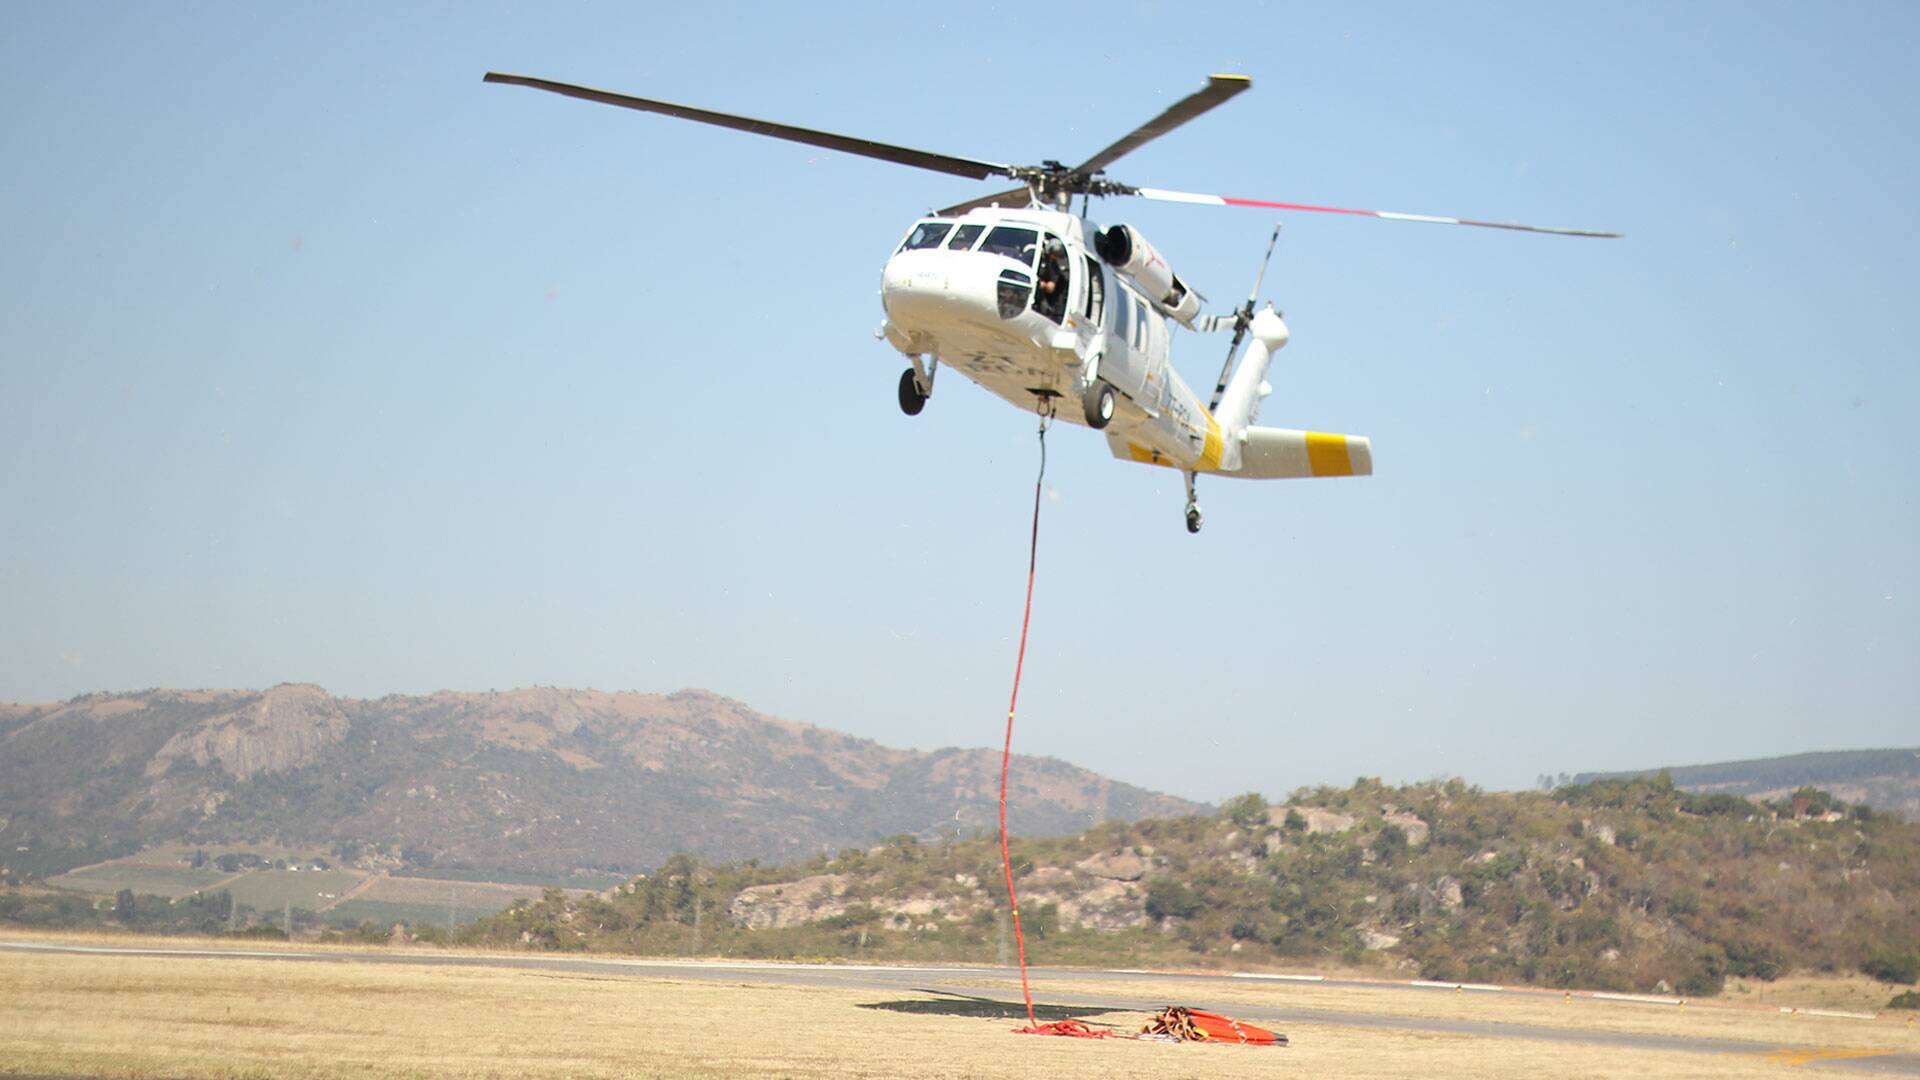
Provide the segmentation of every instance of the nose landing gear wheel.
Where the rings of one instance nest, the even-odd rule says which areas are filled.
[[[1089,427],[1097,430],[1105,428],[1113,417],[1115,409],[1115,393],[1113,387],[1103,379],[1096,378],[1088,387],[1083,398],[1084,418]]]
[[[908,416],[918,415],[927,403],[928,395],[921,391],[914,370],[910,368],[903,372],[898,386],[898,399],[901,410]]]

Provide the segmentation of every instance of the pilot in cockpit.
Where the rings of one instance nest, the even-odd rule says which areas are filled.
[[[1066,251],[1063,243],[1056,238],[1048,237],[1042,250],[1037,269],[1035,307],[1040,313],[1057,322],[1064,313],[1066,298]]]

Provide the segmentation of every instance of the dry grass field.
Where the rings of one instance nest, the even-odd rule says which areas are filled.
[[[688,1078],[758,1076],[850,1080],[885,1077],[1088,1078],[1311,1076],[1340,1080],[1363,1077],[1719,1077],[1838,1075],[1822,1063],[1893,1050],[1920,1051],[1920,1032],[1899,1022],[1849,1022],[1731,1010],[1648,1010],[1520,997],[1483,998],[1459,1015],[1562,1027],[1608,1026],[1616,1013],[1660,1031],[1762,1040],[1781,1049],[1752,1056],[1639,1050],[1536,1040],[1375,1030],[1332,1024],[1284,1024],[1295,1045],[1283,1050],[1014,1036],[1011,1021],[900,1013],[858,1007],[902,995],[886,990],[802,989],[756,985],[749,970],[736,983],[482,967],[263,962],[240,959],[38,954],[0,953],[0,1074],[134,1078],[322,1077],[327,1078],[655,1077]],[[1270,1006],[1445,1016],[1468,1008],[1466,994],[1208,983],[1206,1004],[1228,1009],[1241,994]],[[1143,1014],[1109,1014],[1095,1018],[1130,1030]],[[1143,997],[1165,997],[1167,984],[1156,984]],[[1132,993],[1104,984],[1091,993]]]

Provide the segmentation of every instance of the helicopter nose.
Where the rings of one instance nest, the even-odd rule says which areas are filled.
[[[882,297],[890,321],[903,326],[932,326],[955,319],[969,322],[1000,321],[996,264],[1006,261],[969,253],[907,252],[895,257],[885,269]]]

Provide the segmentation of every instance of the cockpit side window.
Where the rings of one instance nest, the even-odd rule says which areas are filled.
[[[984,226],[977,224],[965,224],[956,229],[946,246],[949,250],[962,251],[970,249],[975,241],[984,230]]]
[[[1000,255],[1014,260],[1031,269],[1038,246],[1039,235],[1035,229],[1010,226],[996,226],[987,236],[979,248],[980,252]]]
[[[1035,310],[1055,323],[1061,323],[1066,314],[1072,286],[1071,261],[1063,242],[1051,233],[1043,233],[1036,279]]]
[[[918,223],[901,246],[900,251],[913,250],[936,247],[945,239],[952,226],[952,221],[933,220]]]

